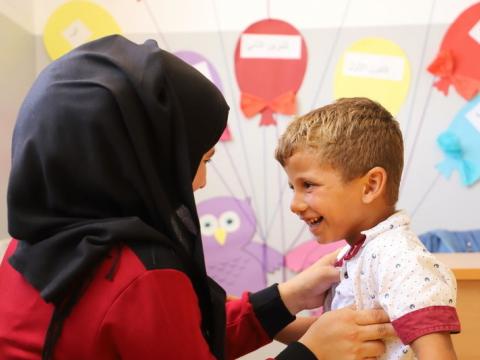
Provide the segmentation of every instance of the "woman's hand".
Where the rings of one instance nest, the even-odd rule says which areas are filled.
[[[282,299],[288,310],[293,314],[305,309],[312,309],[323,305],[325,291],[329,289],[332,284],[338,282],[340,278],[339,270],[333,266],[337,255],[340,250],[338,250],[326,255],[306,269],[291,279],[283,283],[279,284],[278,288]]]
[[[393,327],[389,322],[389,319],[386,313],[382,310],[373,309],[369,310],[355,310],[351,308],[345,308],[337,310],[331,311],[319,317],[299,340],[302,343],[312,351],[319,360],[350,360],[373,359],[379,356],[385,352],[385,346],[381,339],[389,337],[396,336]]]

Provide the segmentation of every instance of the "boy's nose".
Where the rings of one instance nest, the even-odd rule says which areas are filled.
[[[307,204],[297,195],[295,195],[292,200],[290,206],[291,211],[296,214],[300,214],[301,213],[307,209]]]

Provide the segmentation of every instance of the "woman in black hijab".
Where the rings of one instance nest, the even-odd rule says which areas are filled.
[[[213,149],[226,125],[229,107],[216,87],[192,67],[157,46],[153,40],[137,45],[120,36],[110,36],[81,46],[48,66],[39,76],[22,105],[13,136],[12,167],[8,190],[8,212],[9,232],[13,238],[0,269],[0,353],[3,359],[228,359],[237,357],[265,344],[295,318],[294,314],[302,309],[320,305],[324,290],[339,277],[327,259],[288,282],[226,302],[224,290],[206,275],[193,191],[205,184],[205,163],[213,154]],[[377,313],[346,310],[323,316],[300,339],[287,347],[278,358],[313,359],[318,355],[332,351],[333,357],[351,352],[352,345],[365,349],[361,353],[372,357],[382,352],[381,341],[374,341],[388,325],[360,325],[388,320],[371,318]],[[332,344],[331,340],[353,330],[365,332],[363,337]]]

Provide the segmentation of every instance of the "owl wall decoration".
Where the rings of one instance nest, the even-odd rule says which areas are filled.
[[[241,199],[233,197],[225,196],[223,197],[216,197],[200,202],[197,207],[201,230],[203,246],[206,260],[207,273],[221,285],[226,290],[227,294],[239,296],[243,291],[257,291],[267,286],[267,272],[272,272],[280,268],[283,263],[283,255],[275,249],[263,244],[253,241],[256,233],[257,220],[249,199]]]

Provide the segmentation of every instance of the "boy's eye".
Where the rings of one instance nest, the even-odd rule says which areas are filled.
[[[292,184],[289,183],[288,186],[290,190],[293,190],[294,189]]]
[[[305,189],[308,189],[314,186],[315,185],[309,182],[304,182],[303,186],[304,186]]]

